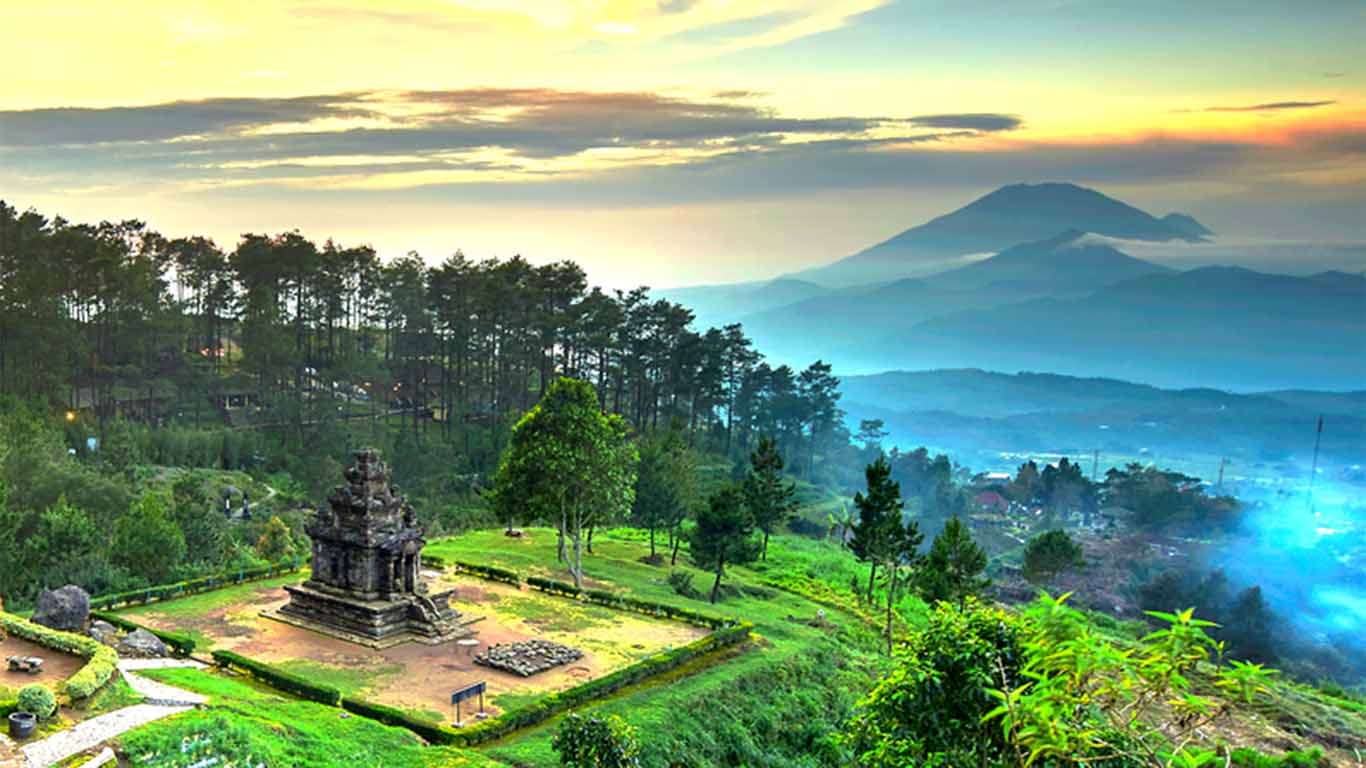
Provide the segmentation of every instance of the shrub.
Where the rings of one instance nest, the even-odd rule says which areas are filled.
[[[577,597],[581,594],[582,590],[574,585],[567,583],[535,576],[530,576],[525,579],[528,585],[546,592],[571,597]]]
[[[1063,530],[1050,530],[1031,539],[1024,549],[1023,574],[1031,583],[1042,583],[1059,573],[1072,568],[1081,567],[1084,563],[1082,548]]]
[[[55,712],[57,706],[55,697],[49,689],[41,685],[34,684],[26,686],[19,691],[17,702],[17,710],[31,713],[42,719],[50,718]]]
[[[571,714],[561,724],[552,741],[552,747],[560,756],[561,765],[570,768],[633,768],[639,765],[639,745],[634,728],[614,714],[602,717]]]
[[[600,590],[580,590],[571,584],[538,577],[532,576],[526,578],[526,583],[531,587],[554,594],[578,599],[612,608],[640,613],[650,616],[668,618],[714,629],[732,626],[735,622],[731,619],[708,615],[688,609],[639,599]]]
[[[676,594],[691,599],[697,599],[700,595],[698,591],[693,584],[693,576],[690,572],[675,570],[669,574],[668,581]]]
[[[1026,682],[1005,677],[990,693],[1000,703],[982,721],[998,724],[1012,753],[1048,765],[1057,761],[1102,764],[1121,759],[1132,765],[1159,767],[1207,765],[1218,757],[1214,751],[1190,746],[1197,733],[1223,714],[1226,707],[1207,693],[1197,692],[1193,679],[1200,669],[1201,688],[1211,693],[1217,690],[1248,705],[1267,690],[1274,672],[1255,664],[1233,661],[1226,667],[1210,660],[1219,647],[1204,631],[1215,624],[1193,617],[1194,608],[1176,613],[1148,612],[1166,625],[1122,649],[1093,630],[1083,614],[1065,605],[1068,594],[1055,598],[1044,592],[1025,612],[1026,632],[1021,642]]]
[[[1254,749],[1240,748],[1232,751],[1229,756],[1231,765],[1237,768],[1327,768],[1333,764],[1317,748],[1304,751],[1290,751],[1278,757],[1268,756]]]
[[[487,579],[517,586],[521,586],[521,578],[516,572],[494,566],[455,561],[453,564],[458,572],[472,574]]]
[[[82,699],[88,697],[105,684],[112,677],[117,665],[118,657],[114,650],[88,637],[51,629],[5,613],[0,613],[0,628],[15,636],[58,651],[87,658],[87,664],[70,677],[65,684],[66,693],[73,699]]]
[[[927,628],[913,635],[906,650],[897,656],[897,665],[861,703],[845,737],[859,764],[873,768],[899,768],[906,765],[952,765],[991,764],[1002,755],[1006,747],[1000,725],[982,720],[997,704],[987,689],[1000,686],[1002,673],[1013,683],[1020,667],[1023,630],[1019,618],[999,608],[985,606],[968,596],[961,611],[956,605],[941,602],[930,615]]]
[[[397,708],[357,698],[343,697],[340,705],[349,712],[378,721],[384,724],[407,729],[433,744],[450,744],[453,730],[442,725],[423,720]]]
[[[342,697],[339,689],[318,684],[306,678],[283,670],[277,667],[227,651],[214,651],[212,655],[216,663],[226,668],[236,668],[246,672],[259,681],[278,689],[312,701],[332,706],[340,706]]]
[[[108,610],[157,602],[164,600],[216,589],[228,585],[272,577],[299,570],[298,566],[291,563],[280,563],[273,565],[243,569],[189,580],[100,596],[91,600],[91,610]]]

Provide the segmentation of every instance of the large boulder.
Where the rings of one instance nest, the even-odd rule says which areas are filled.
[[[96,620],[91,625],[88,631],[88,635],[97,641],[103,644],[111,647],[117,645],[119,638],[119,630],[112,625],[104,621]]]
[[[164,643],[149,631],[140,628],[130,633],[118,644],[117,649],[120,656],[142,658],[159,658],[168,656],[168,650]]]
[[[58,630],[80,632],[84,630],[89,617],[90,607],[90,597],[83,589],[74,585],[68,585],[56,590],[44,590],[38,600],[36,609],[32,617],[33,622]]]

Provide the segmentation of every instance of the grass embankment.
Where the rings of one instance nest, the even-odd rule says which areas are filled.
[[[727,570],[728,597],[716,606],[677,594],[667,581],[672,570],[688,573],[701,593],[710,586],[712,576],[689,565],[683,553],[676,567],[641,562],[648,551],[642,532],[622,530],[599,534],[584,562],[589,585],[644,599],[753,622],[758,643],[723,660],[707,659],[579,710],[617,714],[641,730],[646,765],[719,764],[812,765],[830,763],[837,749],[831,737],[856,698],[871,685],[871,676],[880,662],[877,637],[865,620],[837,606],[854,603],[849,583],[864,572],[848,555],[821,543],[783,536],[771,541],[768,562]],[[481,531],[433,542],[425,552],[445,559],[484,563],[528,574],[565,578],[555,559],[556,541],[553,529],[530,529],[522,539],[505,538],[500,531]],[[551,766],[558,764],[549,744],[558,718],[483,748],[491,756],[520,765]],[[829,598],[820,602],[772,586],[776,581]],[[903,603],[908,619],[924,608],[912,599]],[[825,607],[827,626],[812,626],[820,608]]]
[[[859,606],[852,593],[852,583],[866,584],[867,572],[846,553],[817,541],[781,536],[771,541],[768,562],[727,570],[727,597],[717,605],[677,594],[667,580],[672,569],[692,574],[695,586],[705,595],[711,576],[687,564],[685,551],[677,567],[641,562],[649,552],[642,533],[634,531],[601,532],[585,562],[589,586],[714,615],[742,619],[755,624],[755,643],[695,661],[576,710],[618,714],[640,730],[645,766],[718,765],[814,766],[845,763],[834,736],[856,700],[869,688],[883,661],[880,640],[870,624],[882,614]],[[366,755],[385,755],[384,765],[484,765],[477,752],[433,748],[416,751],[411,735],[327,707],[291,699],[248,683],[210,673],[177,670],[155,673],[159,679],[213,696],[212,708],[140,728],[124,740],[129,756],[179,744],[211,732],[224,755],[271,755],[266,764],[290,764],[307,754],[306,765],[332,765],[327,760],[364,761]],[[494,529],[436,541],[427,548],[428,555],[509,568],[523,574],[565,579],[566,573],[556,563],[554,530],[532,528],[524,539],[511,539]],[[538,767],[559,764],[549,744],[559,717],[480,748],[478,752],[506,764]],[[133,612],[170,608],[188,618],[232,604],[243,595],[214,592]],[[905,624],[918,624],[925,607],[909,597],[899,605]],[[576,619],[579,610],[618,612],[562,601],[567,615]],[[529,694],[524,702],[499,700],[501,705],[530,704],[538,697]],[[514,612],[521,600],[498,608]],[[336,680],[340,683],[363,685],[362,680]],[[824,608],[825,624],[815,620]],[[150,763],[165,768],[181,763]]]
[[[351,768],[355,766],[383,766],[387,768],[454,767],[483,768],[499,765],[474,752],[426,746],[409,731],[351,715],[337,708],[291,698],[246,681],[194,669],[163,669],[143,673],[159,681],[209,696],[209,706],[131,731],[120,740],[121,750],[137,765],[147,768],[183,768],[217,758],[216,765],[314,766],[318,768]]]

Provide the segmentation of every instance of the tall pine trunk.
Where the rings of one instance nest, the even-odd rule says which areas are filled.
[[[572,537],[573,541],[573,557],[572,572],[575,587],[579,589],[583,588],[582,554],[582,527],[580,514],[576,512],[573,517]]]
[[[890,657],[893,651],[893,611],[895,595],[897,584],[897,570],[894,565],[889,572],[889,580],[886,615],[886,624],[887,652]]]

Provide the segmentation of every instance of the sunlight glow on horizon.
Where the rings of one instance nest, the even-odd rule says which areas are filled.
[[[0,8],[0,67],[23,74],[0,92],[0,198],[78,220],[138,216],[170,230],[211,232],[221,240],[296,215],[295,225],[320,233],[352,230],[362,207],[380,204],[424,213],[372,218],[369,239],[402,252],[404,242],[502,242],[515,251],[530,238],[550,261],[568,253],[618,254],[603,262],[647,281],[677,284],[767,276],[846,255],[1004,183],[1065,179],[1125,193],[1127,201],[1239,222],[1243,203],[1273,209],[1279,201],[1328,202],[1329,238],[1366,240],[1356,218],[1337,213],[1366,200],[1366,72],[1355,66],[1349,30],[1366,12],[1348,3],[1324,3],[1313,18],[1254,5],[1239,19],[1177,4],[1166,10],[1050,6],[997,13],[970,1],[943,7],[902,0],[399,0],[380,5],[359,0],[294,0],[271,4],[141,2],[122,7],[81,0]],[[594,232],[581,232],[565,208],[596,211]],[[782,214],[783,206],[842,219],[837,225]],[[629,255],[645,248],[673,268],[648,268]],[[530,216],[545,230],[528,239],[514,228]],[[437,230],[415,237],[412,220],[426,218]],[[1287,209],[1286,222],[1309,220]]]

